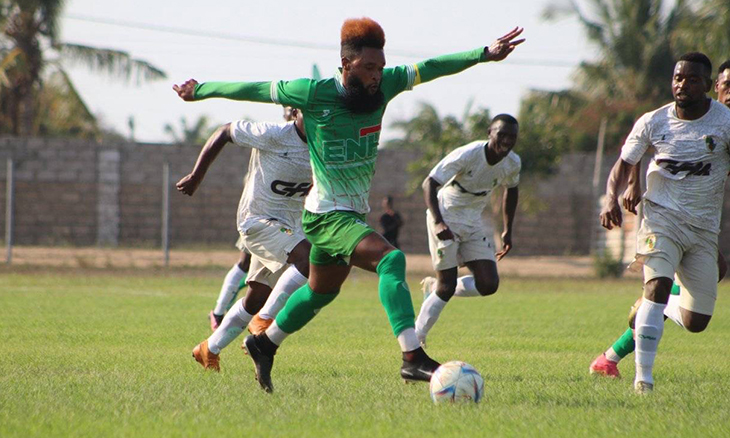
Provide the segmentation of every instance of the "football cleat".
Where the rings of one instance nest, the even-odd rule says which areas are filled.
[[[634,383],[634,390],[636,394],[641,395],[648,395],[652,393],[654,387],[653,383],[643,382],[645,381],[638,381]]]
[[[252,335],[258,335],[264,333],[273,322],[273,319],[267,319],[261,318],[257,313],[252,319],[248,325],[248,330]]]
[[[218,372],[220,371],[219,359],[219,355],[211,352],[208,348],[208,343],[207,339],[202,342],[193,349],[192,354],[195,360],[199,363],[206,369],[211,369]]]
[[[424,301],[435,289],[436,283],[437,283],[437,279],[433,277],[428,276],[424,278],[420,282],[422,289],[423,297]]]
[[[212,310],[209,314],[209,319],[210,323],[211,331],[215,331],[218,328],[224,317],[223,315],[216,315]]]
[[[602,353],[590,364],[589,369],[589,373],[592,375],[598,375],[617,379],[621,377],[616,362],[611,361],[606,358],[605,353]]]
[[[430,382],[432,375],[440,365],[440,364],[432,359],[424,353],[424,357],[418,361],[408,362],[404,360],[400,372],[402,378],[404,379],[405,383],[413,383],[419,381]]]
[[[257,344],[255,335],[248,335],[244,341],[244,345],[247,352],[253,361],[255,366],[255,376],[260,385],[265,392],[269,393],[273,393],[273,385],[271,379],[271,372],[273,365],[274,355],[268,355],[261,350]]]
[[[628,322],[629,326],[632,330],[635,329],[635,321],[636,315],[641,304],[643,300],[643,297],[639,297],[633,305],[630,310],[628,317]]]

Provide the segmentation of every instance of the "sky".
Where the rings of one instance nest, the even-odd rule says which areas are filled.
[[[568,17],[549,23],[540,17],[550,0],[472,1],[418,1],[373,0],[361,3],[340,1],[269,1],[221,0],[206,3],[180,0],[128,0],[121,2],[90,0],[69,0],[62,15],[61,38],[63,42],[122,50],[165,71],[168,79],[140,84],[129,84],[79,65],[65,64],[75,85],[90,109],[102,122],[125,136],[129,135],[128,118],[135,117],[135,140],[145,142],[167,142],[172,139],[163,131],[167,122],[178,128],[182,117],[192,123],[203,114],[209,118],[213,126],[244,118],[262,121],[280,121],[282,112],[278,106],[213,99],[199,102],[182,102],[171,87],[193,77],[199,81],[262,81],[311,77],[312,65],[316,63],[323,77],[330,76],[339,65],[339,30],[345,18],[368,16],[379,22],[386,33],[386,59],[389,66],[414,63],[426,58],[488,45],[515,26],[523,26],[525,41],[504,62],[481,64],[460,74],[417,86],[413,91],[401,95],[389,104],[384,121],[383,141],[396,137],[400,132],[389,128],[393,121],[414,117],[423,101],[433,104],[441,115],[454,115],[460,118],[471,101],[472,108],[489,108],[492,114],[507,113],[517,115],[521,98],[531,89],[558,90],[570,86],[572,77],[579,62],[595,58],[595,49],[589,44],[576,18]]]

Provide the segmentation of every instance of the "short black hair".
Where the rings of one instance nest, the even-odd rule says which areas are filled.
[[[723,73],[725,70],[730,69],[730,60],[726,60],[719,66],[718,73],[719,74]]]
[[[712,64],[709,58],[704,54],[700,52],[688,52],[681,56],[678,61],[683,61],[697,63],[704,65],[707,71],[708,77],[712,75]]]
[[[490,124],[490,126],[498,121],[502,121],[508,124],[512,124],[519,125],[517,119],[510,115],[505,113],[503,113],[495,116],[492,120]]]

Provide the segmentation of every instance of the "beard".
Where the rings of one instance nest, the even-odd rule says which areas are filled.
[[[376,93],[371,95],[360,79],[354,76],[348,76],[345,85],[345,93],[339,97],[346,108],[350,111],[357,114],[368,113],[372,113],[384,105],[384,95],[379,86]]]

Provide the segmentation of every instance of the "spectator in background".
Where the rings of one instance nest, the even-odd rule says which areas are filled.
[[[393,208],[393,197],[389,195],[382,199],[382,205],[384,212],[379,221],[382,229],[382,235],[390,244],[399,249],[398,238],[399,229],[402,227],[403,223],[401,216]]]

